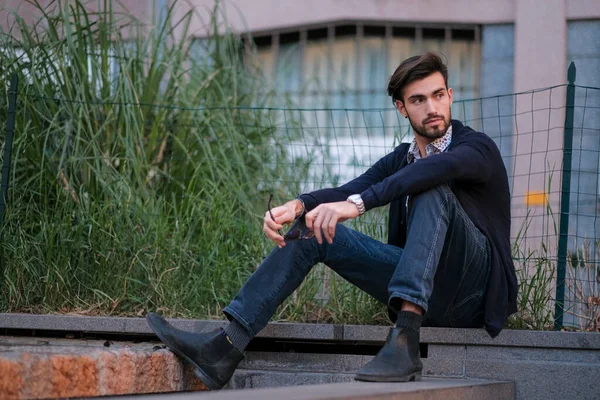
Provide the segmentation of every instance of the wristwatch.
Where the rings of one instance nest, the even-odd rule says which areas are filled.
[[[361,194],[352,194],[354,195],[350,195],[347,199],[347,201],[355,204],[358,210],[359,214],[359,215],[363,215],[365,212],[365,208],[364,203],[360,195]]]

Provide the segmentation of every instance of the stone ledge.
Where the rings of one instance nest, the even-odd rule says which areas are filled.
[[[40,340],[29,338],[12,338],[0,337],[0,398],[5,399],[29,399],[81,397],[198,390],[207,390],[203,383],[195,377],[191,368],[185,366],[174,354],[167,350],[155,348],[153,343],[133,344],[120,344],[105,346],[107,342],[95,341],[86,345],[85,341],[55,340]]]
[[[0,329],[48,330],[59,331],[130,334],[150,335],[152,332],[144,318],[122,317],[94,317],[71,315],[44,315],[26,314],[0,313]],[[260,332],[259,337],[301,339],[332,340],[342,338],[341,329],[342,325],[321,324],[283,323],[271,323],[264,330]],[[168,319],[177,328],[193,332],[205,332],[224,326],[228,323],[223,320],[206,320]]]
[[[421,342],[445,344],[551,348],[600,349],[600,336],[596,333],[574,332],[504,330],[494,340],[482,329],[421,328]],[[144,318],[118,317],[94,317],[66,315],[0,314],[0,329],[49,330],[60,331],[151,335],[152,333]],[[259,333],[258,337],[292,339],[384,342],[389,328],[385,326],[370,326],[326,324],[280,323],[271,323]],[[176,327],[193,332],[205,332],[225,325],[226,321],[210,320],[169,319]]]
[[[274,388],[252,389],[244,390],[243,395],[244,400],[282,399],[291,400],[310,400],[359,399],[388,400],[400,399],[407,400],[477,400],[481,399],[492,400],[507,400],[514,399],[514,385],[509,382],[502,382],[475,380],[442,379],[430,378],[418,382],[402,383],[379,383],[351,382]],[[141,400],[146,399],[150,400],[191,399],[201,398],[202,399],[229,400],[240,399],[239,391],[224,390],[219,392],[202,393],[168,394],[148,396],[137,396]]]
[[[153,342],[118,342],[95,340],[0,336],[0,399],[25,399],[87,397],[135,394],[177,393],[181,396],[183,391],[205,391],[206,387],[194,376],[191,368],[183,364],[174,354]],[[364,356],[350,356],[309,354],[249,353],[226,389],[241,389],[321,384],[329,384],[337,382],[353,383],[354,371],[366,361]],[[476,386],[477,398],[488,398],[489,382],[457,380],[433,380],[426,378],[428,384],[424,386],[422,382],[390,386],[389,396],[407,393],[427,391],[428,398],[437,399],[436,390],[444,390],[444,395],[439,394],[440,399],[462,398]],[[368,385],[357,384],[364,399],[374,395],[388,397],[388,392],[379,390],[385,386],[376,385],[364,390]],[[332,393],[339,398],[352,398],[346,386],[339,386],[340,392]],[[306,392],[295,388],[285,389],[292,397]],[[502,386],[504,393],[514,393],[512,382],[509,386]],[[237,398],[239,392],[218,392],[228,394],[226,398]],[[335,364],[345,359],[348,363],[341,369]],[[458,387],[462,388],[455,397],[448,397]],[[310,395],[319,398],[323,391],[318,390]],[[266,396],[279,396],[266,391]],[[303,369],[297,364],[306,364]]]

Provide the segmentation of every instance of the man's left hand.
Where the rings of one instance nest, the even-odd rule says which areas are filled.
[[[353,203],[346,201],[321,204],[309,212],[305,216],[305,220],[307,227],[313,231],[319,244],[322,244],[324,236],[328,243],[331,244],[335,235],[335,230],[337,223],[345,221],[349,219],[356,218],[359,214],[357,206]]]

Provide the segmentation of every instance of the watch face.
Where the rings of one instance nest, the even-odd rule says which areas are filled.
[[[354,194],[349,196],[349,200],[353,201],[357,201],[361,199],[361,196],[358,194]]]

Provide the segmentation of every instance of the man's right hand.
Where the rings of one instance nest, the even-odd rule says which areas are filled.
[[[295,199],[284,204],[284,205],[273,208],[270,213],[268,210],[265,212],[263,230],[268,238],[275,242],[280,248],[286,245],[283,237],[277,231],[283,228],[283,224],[288,224],[293,222],[302,209],[302,204],[299,200]],[[273,216],[271,219],[271,212]]]

